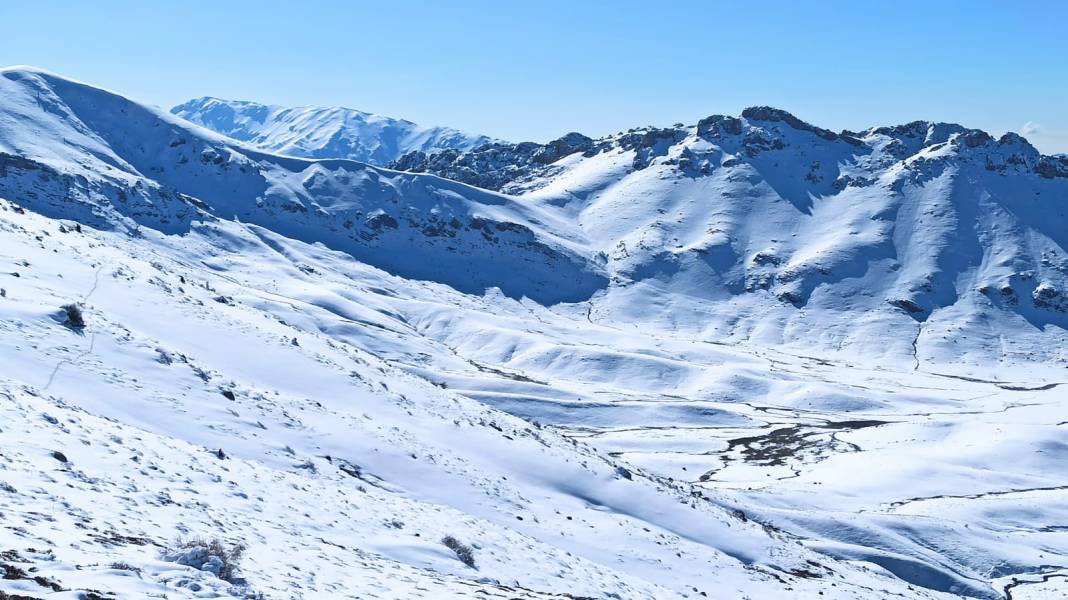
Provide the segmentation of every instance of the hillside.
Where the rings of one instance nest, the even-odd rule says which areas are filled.
[[[405,175],[346,160],[313,161],[263,153],[111,93],[38,72],[8,71],[0,82],[6,117],[0,124],[0,195],[24,199],[27,206],[48,216],[77,219],[99,227],[147,227],[168,233],[186,233],[195,221],[211,216],[256,224],[295,239],[319,242],[402,276],[443,281],[460,290],[480,293],[489,287],[547,302],[588,298],[605,278],[574,244],[553,232],[559,218],[506,197],[434,177]]]
[[[645,322],[710,340],[750,341],[880,360],[906,360],[915,364],[951,364],[967,373],[982,374],[994,365],[1039,362],[1060,369],[1065,365],[1068,315],[1068,160],[1042,155],[1015,133],[996,140],[985,133],[950,124],[921,122],[840,134],[821,129],[778,109],[751,108],[740,117],[712,116],[691,127],[637,129],[596,141],[576,133],[547,144],[490,145],[469,152],[411,153],[392,164],[397,169],[432,173],[513,194],[521,202],[563,214],[578,227],[591,252],[600,255],[614,284],[590,314],[607,322]]]
[[[308,159],[270,153],[106,91],[34,68],[0,70],[0,337],[9,351],[0,354],[0,538],[1,592],[11,596],[357,598],[1005,598],[1053,598],[1064,592],[1066,489],[1062,312],[1044,285],[1063,294],[1063,162],[1033,153],[1022,139],[995,140],[954,126],[919,125],[853,134],[828,133],[771,108],[668,130],[642,130],[595,141],[574,134],[555,144],[483,146],[471,154],[411,155],[395,165],[434,173],[403,172],[343,159]],[[179,537],[248,546],[235,577],[174,548]]]

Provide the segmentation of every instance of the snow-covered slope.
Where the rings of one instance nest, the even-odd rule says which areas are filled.
[[[815,127],[777,109],[751,108],[741,118],[712,116],[691,127],[634,130],[598,141],[574,133],[550,144],[491,145],[469,152],[413,153],[393,163],[395,168],[433,173],[516,194],[525,203],[567,213],[588,240],[590,252],[601,252],[614,284],[592,313],[610,321],[652,321],[663,327],[685,329],[705,339],[751,340],[807,348],[831,349],[879,360],[888,355],[938,363],[951,362],[981,372],[998,362],[1019,360],[1066,364],[1068,311],[1068,160],[1042,155],[1015,133],[996,140],[982,132],[948,124],[920,123],[838,134]],[[1000,337],[998,344],[960,342]]]
[[[686,128],[592,140],[575,135],[552,145],[498,146],[479,159],[456,157],[509,196],[430,175],[404,173],[344,160],[309,160],[269,154],[105,91],[33,69],[0,70],[0,344],[0,567],[0,593],[41,597],[227,597],[261,593],[272,598],[1003,598],[1061,598],[1068,566],[1066,452],[1061,329],[1056,311],[1026,301],[1027,280],[1013,280],[1019,303],[941,297],[950,269],[962,290],[989,274],[1034,264],[1036,278],[1057,274],[1061,216],[1044,203],[1063,186],[1055,159],[1008,152],[1021,141],[990,142],[947,126],[927,126],[934,145],[894,129],[842,137],[767,111]],[[168,548],[179,537],[247,544],[239,580],[225,581]],[[913,158],[871,186],[805,180],[814,159],[854,178],[892,144],[898,138]],[[935,272],[920,312],[886,301],[885,291],[926,275]],[[474,567],[442,542],[448,535],[472,547]],[[75,326],[65,305],[80,305],[84,326]],[[767,258],[752,255],[767,243],[779,244]]]
[[[345,158],[378,165],[384,165],[411,151],[434,152],[449,149],[466,150],[495,141],[487,136],[470,134],[446,127],[424,127],[412,122],[339,107],[285,107],[207,97],[187,101],[172,108],[172,113],[211,130],[273,152],[307,158]]]
[[[296,268],[285,255],[304,246],[234,222],[200,226],[184,236],[131,238],[32,215],[2,204],[3,261],[18,277],[5,277],[2,328],[3,467],[0,471],[0,546],[5,562],[31,574],[0,589],[41,593],[38,575],[65,587],[94,588],[124,597],[154,593],[208,597],[242,594],[247,590],[160,559],[160,549],[179,536],[219,537],[250,548],[243,574],[249,585],[271,597],[433,598],[487,594],[492,597],[546,597],[554,594],[630,598],[682,597],[711,591],[788,598],[796,588],[815,593],[823,582],[790,573],[813,570],[838,582],[854,598],[878,598],[867,586],[903,591],[904,585],[812,554],[784,534],[766,531],[686,487],[636,474],[551,430],[520,420],[401,372],[361,346],[404,325],[396,316],[361,308],[384,291],[370,291],[364,278],[312,300],[290,295],[290,286],[310,283],[323,264]],[[439,540],[451,535],[474,547],[477,569],[462,565]],[[58,306],[71,300],[85,303],[84,330],[65,326]],[[230,267],[248,261],[259,273],[249,280]],[[144,572],[135,581],[111,564],[125,563]]]
[[[563,219],[505,196],[429,176],[397,173],[346,160],[313,161],[263,153],[111,93],[34,70],[7,70],[0,77],[0,94],[4,109],[0,119],[0,195],[22,198],[31,208],[49,216],[80,219],[87,224],[110,227],[130,222],[170,233],[186,232],[194,221],[210,216],[252,222],[293,238],[323,243],[402,276],[440,280],[465,291],[480,292],[494,286],[515,297],[526,296],[545,302],[587,299],[605,280],[598,267],[580,248],[560,235],[570,235]]]

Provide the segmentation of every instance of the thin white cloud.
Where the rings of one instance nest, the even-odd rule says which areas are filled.
[[[1051,128],[1034,121],[1027,121],[1016,132],[1026,137],[1041,153],[1048,154],[1068,153],[1068,131],[1058,128]]]
[[[1023,135],[1030,135],[1039,134],[1043,129],[1040,124],[1033,121],[1029,121],[1022,125],[1019,130],[1019,133]]]

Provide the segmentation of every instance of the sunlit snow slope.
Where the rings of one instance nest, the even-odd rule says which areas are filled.
[[[108,92],[31,68],[0,70],[0,512],[0,593],[28,597],[97,597],[446,598],[1058,598],[1068,573],[1068,478],[1062,343],[1062,163],[1030,152],[1022,140],[993,141],[950,126],[928,125],[922,141],[895,129],[846,136],[818,130],[770,108],[661,133],[637,132],[597,141],[572,135],[557,144],[485,147],[493,156],[408,157],[409,165],[498,190],[340,159],[310,160],[267,153]],[[176,564],[165,548],[180,536],[248,545],[238,580]],[[473,567],[441,542],[447,535],[473,548]],[[85,327],[73,326],[63,305],[81,305]],[[894,135],[910,154],[891,162]],[[814,160],[834,170],[805,179]],[[871,184],[834,182],[880,172]]]
[[[546,145],[494,145],[463,153],[411,154],[394,163],[397,168],[434,173],[517,194],[524,204],[555,209],[576,223],[591,252],[600,253],[614,284],[590,316],[610,322],[643,322],[707,339],[782,344],[801,350],[832,350],[853,357],[953,364],[976,375],[1013,361],[1063,368],[1068,357],[1068,177],[1068,159],[1041,155],[1022,138],[1010,133],[999,139],[955,125],[923,122],[838,134],[809,125],[778,109],[750,108],[740,118],[712,116],[691,127],[637,129],[596,141],[574,133]]]

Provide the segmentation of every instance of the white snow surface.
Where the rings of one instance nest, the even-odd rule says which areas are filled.
[[[1068,451],[1062,313],[1065,179],[1040,177],[1016,159],[986,166],[1009,151],[939,141],[898,161],[880,157],[890,134],[869,132],[855,151],[777,121],[745,125],[784,136],[784,147],[743,157],[692,132],[641,168],[626,148],[563,158],[544,179],[519,196],[489,192],[429,175],[401,173],[342,159],[312,160],[273,155],[102,90],[29,67],[0,70],[0,527],[0,592],[38,598],[115,597],[424,598],[1058,598],[1068,593]],[[175,540],[197,537],[248,546],[234,582],[176,562]],[[885,159],[875,184],[814,193],[787,174],[816,155],[842,173]],[[473,548],[475,567],[466,566],[441,541],[447,535]],[[81,305],[85,328],[72,327],[62,306]],[[713,161],[704,173],[690,171],[695,155]]]
[[[466,133],[452,128],[439,126],[422,126],[407,120],[393,118],[342,107],[287,107],[206,97],[186,101],[172,108],[172,113],[204,127],[272,152],[311,158],[346,158],[383,166],[411,151],[434,152],[449,149],[465,150],[496,141],[488,136]]]

